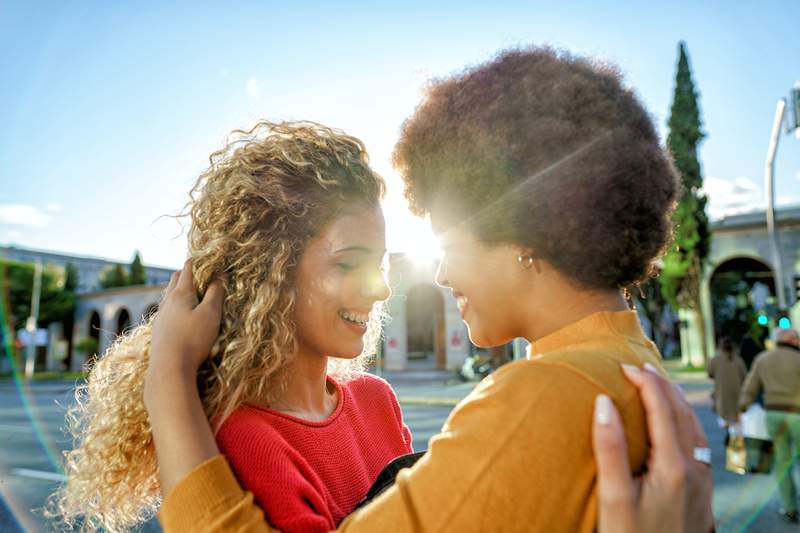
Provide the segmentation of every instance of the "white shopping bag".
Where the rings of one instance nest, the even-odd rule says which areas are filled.
[[[750,405],[746,411],[741,416],[741,426],[743,436],[753,438],[764,440],[770,440],[767,429],[766,416],[766,412],[762,406],[754,403]]]

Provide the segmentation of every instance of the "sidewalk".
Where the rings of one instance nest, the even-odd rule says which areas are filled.
[[[469,382],[465,383],[458,380],[454,371],[431,368],[411,368],[404,371],[384,371],[380,375],[390,383],[395,391],[401,404],[410,405],[454,406],[470,393],[478,382]]]

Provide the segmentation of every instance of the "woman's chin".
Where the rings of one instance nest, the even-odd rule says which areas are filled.
[[[512,338],[506,338],[506,336],[489,335],[478,327],[471,327],[467,322],[468,335],[470,340],[476,347],[483,348],[490,348],[503,345],[514,339]]]
[[[340,349],[335,351],[329,356],[340,359],[351,360],[356,358],[362,354],[364,348],[363,343],[358,346],[353,346],[346,349]]]
[[[474,346],[481,348],[487,348],[493,346],[489,340],[480,330],[479,328],[471,327],[467,322],[468,335],[469,339]]]

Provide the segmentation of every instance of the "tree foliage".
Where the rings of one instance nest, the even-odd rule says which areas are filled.
[[[100,284],[102,288],[107,289],[118,287],[123,287],[129,285],[129,276],[124,267],[120,264],[115,264],[114,266],[105,271],[100,280]]]
[[[673,307],[699,310],[699,291],[703,266],[710,250],[710,232],[706,209],[707,199],[702,190],[703,181],[698,154],[698,146],[705,136],[702,127],[697,93],[692,77],[685,42],[680,42],[679,54],[673,102],[668,122],[669,132],[667,139],[667,147],[671,154],[683,184],[683,193],[674,214],[674,243],[664,258],[662,272],[660,278],[663,295]]]
[[[134,257],[129,269],[130,274],[128,280],[129,285],[146,285],[146,272],[141,260],[140,253],[136,250]]]
[[[72,292],[74,293],[77,289],[79,284],[79,276],[77,268],[71,263],[67,263],[65,270],[65,274],[64,283],[63,287],[65,291]]]
[[[31,305],[35,268],[32,263],[24,263],[0,259],[0,274],[5,284],[2,288],[8,297],[10,320],[13,329],[18,330],[25,327],[25,323],[31,312]],[[36,326],[43,328],[54,322],[67,322],[72,319],[76,303],[76,297],[73,291],[65,290],[66,280],[62,280],[62,275],[58,271],[45,268],[42,273],[39,314]]]

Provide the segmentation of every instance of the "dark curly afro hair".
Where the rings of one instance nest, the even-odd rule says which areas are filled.
[[[439,230],[454,224],[465,224],[481,240],[488,243],[513,243],[532,248],[536,254],[585,287],[595,289],[631,288],[646,279],[653,270],[653,263],[665,249],[671,237],[671,216],[679,191],[678,178],[660,143],[651,119],[632,91],[624,86],[616,68],[548,48],[532,47],[501,52],[494,60],[430,84],[424,101],[404,124],[392,158],[405,183],[405,194],[413,211],[419,215],[431,214]]]

